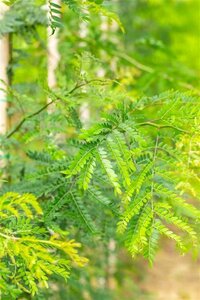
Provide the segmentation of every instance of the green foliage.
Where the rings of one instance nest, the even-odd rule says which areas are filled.
[[[200,114],[197,81],[198,66],[195,55],[197,28],[192,13],[195,9],[194,1],[141,1],[135,0],[101,1],[63,0],[59,5],[50,0],[46,10],[46,1],[10,1],[10,9],[0,21],[0,35],[11,33],[13,48],[9,70],[12,69],[12,86],[8,88],[10,126],[7,134],[1,137],[1,144],[7,163],[1,172],[6,178],[1,183],[0,236],[3,250],[0,256],[0,283],[3,299],[67,299],[72,300],[89,298],[94,299],[110,299],[126,298],[125,293],[131,299],[141,298],[138,292],[132,291],[132,278],[130,295],[124,283],[127,279],[125,268],[135,271],[135,261],[128,259],[122,250],[123,244],[133,257],[143,255],[152,265],[158,249],[163,246],[161,237],[171,239],[181,253],[199,250],[199,229],[200,213],[198,199],[200,194],[199,175],[199,126]],[[59,27],[57,37],[59,45],[60,60],[56,73],[58,83],[52,91],[47,86],[47,29],[50,24],[53,33]],[[76,253],[79,244],[66,238],[66,231],[84,246],[84,254],[90,261],[87,267],[70,270],[72,263],[87,262]],[[117,260],[114,273],[109,274],[113,254]],[[89,118],[85,120],[81,115],[82,108],[87,106]],[[116,283],[116,291],[108,290],[110,278]],[[110,241],[115,241],[116,249],[110,249]],[[119,29],[123,30],[121,20],[126,30],[124,36]],[[181,90],[163,92],[172,88]],[[114,11],[121,15],[119,20]],[[61,278],[68,278],[67,284]],[[146,293],[142,299],[147,299]]]
[[[43,213],[36,198],[31,194],[25,194],[21,195],[17,193],[9,192],[0,197],[0,218],[1,222],[0,233],[0,263],[1,267],[0,274],[0,279],[1,295],[15,298],[21,291],[33,295],[38,292],[38,286],[48,287],[47,281],[50,275],[55,274],[61,276],[65,279],[69,278],[70,269],[73,261],[81,268],[87,261],[87,259],[79,256],[77,249],[81,245],[73,240],[66,239],[66,232],[60,230],[56,232],[49,228],[44,228],[42,217]]]
[[[17,33],[22,35],[26,35],[29,34],[30,36],[34,34],[38,25],[45,26],[47,25],[47,19],[45,13],[45,11],[40,8],[40,7],[36,5],[34,0],[17,0],[4,15],[2,19],[0,21],[0,36],[2,36],[9,33]]]
[[[52,34],[54,33],[56,28],[61,26],[61,16],[60,18],[61,12],[61,6],[56,3],[49,1],[48,2],[48,6],[50,17],[49,19],[51,28],[52,28]]]
[[[83,1],[85,0],[62,0],[62,2],[68,6],[70,10],[72,10],[81,20],[86,22],[90,20],[91,14],[96,14],[96,15],[100,14],[104,16],[108,17],[111,22],[113,21],[117,23],[124,32],[124,29],[120,20],[116,14],[106,9],[103,5],[104,0],[99,1],[95,0]],[[56,3],[52,1],[48,0],[49,10],[50,16],[49,21],[50,19],[50,25],[52,29],[52,33],[54,33],[56,29],[57,28],[62,27],[61,10],[61,6]]]
[[[177,166],[183,164],[187,162],[184,151],[180,153],[179,149],[174,149],[172,155],[170,147],[175,142],[177,145],[184,136],[191,136],[191,143],[198,126],[199,112],[198,98],[192,95],[175,92],[169,92],[154,98],[158,105],[161,104],[160,109],[155,108],[153,112],[149,110],[149,103],[154,100],[150,98],[139,99],[137,103],[127,104],[125,111],[120,109],[107,118],[101,123],[88,130],[84,131],[80,136],[84,143],[80,150],[64,173],[69,177],[80,176],[80,180],[73,178],[79,182],[78,187],[85,190],[93,186],[96,172],[102,170],[102,174],[106,175],[108,181],[113,189],[116,196],[121,203],[121,215],[118,224],[118,232],[124,236],[126,246],[133,256],[140,252],[152,262],[155,246],[158,240],[159,236],[163,234],[175,240],[181,250],[188,251],[186,244],[196,246],[197,240],[197,234],[195,230],[195,224],[192,220],[199,220],[199,210],[192,204],[186,202],[187,194],[183,194],[178,190],[179,172],[177,175]],[[179,229],[176,235],[165,223],[172,224]],[[134,112],[138,111],[137,116],[138,120],[133,122]],[[154,129],[150,131],[146,129],[148,127],[157,128],[157,138]],[[148,121],[153,113],[155,122]],[[185,233],[184,236],[179,230]]]

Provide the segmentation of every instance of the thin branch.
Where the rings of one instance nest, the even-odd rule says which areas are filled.
[[[178,127],[176,127],[172,125],[161,125],[148,121],[147,122],[139,123],[136,125],[143,126],[151,126],[155,127],[159,129],[170,128],[177,130],[181,132],[187,133],[191,133],[190,132],[182,129]]]
[[[38,110],[33,113],[30,114],[26,116],[18,123],[14,129],[9,132],[6,136],[7,139],[14,135],[22,126],[26,121],[38,115],[42,112],[48,107],[55,102],[62,99],[57,98],[49,102],[43,106]],[[65,96],[68,96],[75,92],[76,90],[93,82],[103,82],[103,83],[107,82],[99,79],[91,79],[93,80],[86,81],[83,83],[79,84],[77,83],[74,88],[73,88],[68,92],[67,92]]]
[[[35,116],[39,114],[43,111],[50,105],[56,101],[57,100],[53,100],[51,101],[45,105],[35,112],[31,114],[30,114],[22,119],[16,126],[14,129],[9,132],[6,136],[6,138],[9,138],[17,132],[28,119],[30,119]]]
[[[174,155],[169,151],[168,150],[161,147],[157,147],[157,152],[160,151],[164,152],[169,156],[173,157],[174,159],[179,160],[179,158]],[[155,148],[156,147],[149,147],[141,151],[144,152],[148,150],[153,150],[154,152]]]
[[[74,88],[67,93],[67,95],[70,95],[71,94],[78,89],[84,86],[88,85],[93,82],[99,82],[104,83],[104,84],[108,82],[108,80],[96,79],[92,79],[90,80],[89,80],[79,84],[77,83]]]
[[[152,74],[156,72],[156,70],[151,67],[148,66],[141,63],[135,59],[124,53],[117,53],[116,55],[121,58],[125,60],[136,67],[138,69],[145,72]],[[157,73],[165,79],[171,82],[176,82],[178,85],[183,87],[189,90],[193,90],[194,91],[199,95],[200,95],[200,91],[190,84],[186,83],[187,82],[180,81],[173,77],[168,75],[168,74],[161,72],[159,72]]]

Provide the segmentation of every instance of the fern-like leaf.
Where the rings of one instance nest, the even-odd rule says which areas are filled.
[[[109,159],[108,158],[106,151],[102,148],[98,148],[98,157],[102,167],[107,175],[110,181],[113,186],[116,193],[120,195],[122,193],[118,178],[115,172],[112,167],[112,165]]]

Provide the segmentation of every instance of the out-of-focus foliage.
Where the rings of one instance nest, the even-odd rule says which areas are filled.
[[[40,6],[36,5],[35,1],[33,0],[27,1],[29,0],[19,0],[14,3],[13,2],[12,8],[5,13],[4,17],[0,21],[0,36],[2,36],[6,34],[7,33],[17,33],[26,37],[26,38],[30,35],[35,34],[36,27],[40,25],[45,26],[47,25],[47,17],[44,10],[42,10]]]

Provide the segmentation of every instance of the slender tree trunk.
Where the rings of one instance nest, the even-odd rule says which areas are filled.
[[[60,58],[60,56],[58,50],[58,33],[57,29],[53,35],[51,35],[51,28],[48,28],[48,39],[47,43],[48,55],[48,84],[50,88],[52,88],[56,87],[57,83],[56,76],[56,70],[58,66]],[[57,1],[55,2],[60,2],[58,1]]]
[[[56,71],[57,68],[60,60],[60,55],[58,49],[59,40],[58,39],[58,30],[57,28],[53,35],[52,32],[52,28],[48,27],[47,32],[47,49],[48,53],[47,58],[47,80],[49,88],[53,89],[54,88],[57,86]],[[60,6],[61,4],[61,0],[54,0],[53,2],[58,5]],[[48,109],[50,113],[53,109],[53,107],[52,105],[48,107]]]
[[[10,51],[9,36],[7,35],[1,38],[0,39],[0,134],[5,134],[5,133],[7,129],[7,121],[8,123],[7,116],[7,109],[8,105],[7,100],[6,85],[8,85],[9,81],[7,70],[10,58]],[[6,10],[6,6],[2,3],[0,3],[0,16],[1,18]]]
[[[106,278],[105,282],[106,288],[110,290],[114,290],[116,286],[116,283],[114,275],[115,275],[116,269],[116,241],[112,238],[110,238],[108,244],[108,252],[107,263]]]
[[[81,105],[79,113],[80,119],[83,125],[83,127],[87,128],[89,124],[90,120],[90,111],[89,104],[86,102]],[[80,23],[79,36],[84,40],[80,43],[80,47],[83,46],[85,46],[84,38],[86,38],[88,34],[88,24],[84,21]],[[84,92],[86,92],[87,87],[83,87],[82,90]]]
[[[0,134],[5,134],[7,127],[8,120],[7,119],[7,109],[8,105],[7,100],[6,86],[9,82],[7,73],[7,69],[9,61],[9,38],[10,37],[6,36],[0,39],[0,81],[1,79],[0,86]]]
[[[8,120],[7,111],[8,105],[7,98],[7,94],[6,90],[9,83],[9,79],[7,70],[10,58],[10,49],[9,36],[7,35],[5,36],[0,38],[0,135],[4,135],[6,132],[8,128]],[[0,170],[1,170],[5,167],[6,163],[2,149],[2,145],[0,143]],[[1,3],[0,4],[0,18],[2,18],[7,8],[5,4]],[[2,174],[4,172],[0,172],[1,176]]]

